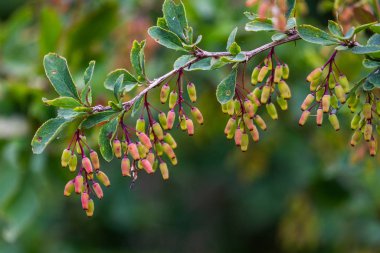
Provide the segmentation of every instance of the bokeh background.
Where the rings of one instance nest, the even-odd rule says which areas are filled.
[[[0,252],[12,253],[31,252],[41,253],[60,252],[244,252],[345,252],[365,253],[380,252],[380,188],[379,157],[369,158],[363,145],[353,150],[349,145],[349,111],[341,111],[341,131],[335,132],[327,121],[320,129],[312,122],[301,128],[297,124],[300,113],[299,106],[309,90],[303,78],[314,68],[323,64],[333,48],[323,48],[300,41],[279,47],[275,51],[291,68],[290,83],[293,93],[289,111],[281,112],[279,122],[271,121],[266,114],[269,130],[261,135],[260,143],[250,144],[249,152],[243,153],[224,137],[223,131],[227,116],[223,115],[215,98],[215,87],[228,72],[228,68],[207,72],[194,72],[185,76],[196,84],[200,95],[198,105],[205,117],[205,125],[196,129],[196,136],[189,137],[179,131],[174,131],[178,144],[179,165],[170,169],[170,180],[164,183],[159,173],[149,176],[141,174],[133,190],[129,189],[131,179],[120,176],[120,160],[101,164],[113,183],[111,187],[105,190],[105,199],[96,202],[95,216],[90,219],[82,212],[78,196],[67,198],[62,195],[64,185],[71,175],[60,167],[60,154],[72,133],[70,129],[64,133],[41,155],[32,155],[30,144],[34,132],[42,122],[55,115],[55,110],[42,104],[41,97],[53,98],[57,96],[43,74],[42,59],[47,52],[56,52],[66,57],[75,79],[80,83],[83,72],[90,60],[96,60],[94,91],[97,103],[103,103],[112,97],[112,93],[104,90],[103,84],[106,74],[117,67],[129,67],[129,50],[133,39],[143,39],[148,37],[146,31],[161,14],[161,1],[148,0],[90,1],[59,0],[43,1],[12,0],[0,2]],[[211,51],[224,50],[228,35],[235,26],[239,27],[237,40],[243,49],[252,49],[269,41],[271,34],[244,32],[244,25],[247,20],[242,13],[247,9],[243,0],[185,0],[189,21],[197,34],[203,34],[202,48]],[[148,75],[152,78],[168,71],[179,54],[158,46],[148,39],[146,54]],[[326,28],[327,19],[332,17],[332,1],[306,1],[299,23],[309,23]],[[360,57],[344,53],[338,55],[338,66],[355,82],[365,74]],[[88,132],[90,144],[96,146],[96,132]],[[248,65],[249,70],[264,57],[259,56]]]

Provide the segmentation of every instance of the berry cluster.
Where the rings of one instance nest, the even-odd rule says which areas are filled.
[[[81,194],[81,199],[82,207],[90,218],[94,212],[94,202],[91,196],[94,195],[99,199],[103,199],[103,190],[99,183],[95,181],[94,174],[96,175],[96,179],[106,187],[110,187],[110,181],[105,173],[100,170],[100,164],[98,154],[87,145],[85,136],[81,134],[79,130],[77,130],[74,135],[67,149],[64,149],[61,158],[61,163],[62,167],[68,167],[70,171],[77,174],[73,179],[68,181],[64,189],[64,195],[69,196],[74,192],[77,194]],[[77,165],[77,157],[76,152],[82,159],[79,168]],[[86,147],[89,153],[89,157],[86,156],[85,149]]]

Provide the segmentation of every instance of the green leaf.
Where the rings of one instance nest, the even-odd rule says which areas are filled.
[[[50,142],[59,134],[62,129],[70,123],[73,119],[73,118],[69,119],[57,117],[58,118],[53,118],[45,122],[36,132],[31,142],[33,153],[38,154],[42,153],[43,151]]]
[[[288,9],[286,15],[287,18],[295,16],[296,6],[297,1],[295,0],[288,0],[287,3]]]
[[[317,28],[310,25],[302,25],[298,27],[298,31],[301,38],[306,41],[312,43],[321,45],[325,46],[332,45],[336,45],[340,43],[340,41],[334,37],[323,31]]]
[[[86,104],[90,106],[92,103],[92,97],[91,80],[94,72],[95,62],[96,61],[90,61],[89,64],[84,73],[84,77],[83,77],[85,85],[82,91],[81,92],[81,99],[82,103]]]
[[[104,83],[105,88],[114,91],[114,87],[118,78],[121,76],[119,75],[124,75],[124,76],[123,82],[120,88],[120,91],[128,92],[132,90],[137,86],[138,82],[126,69],[116,69],[108,74]]]
[[[367,42],[367,45],[375,45],[380,46],[380,34],[375,34],[371,36]]]
[[[366,81],[363,85],[363,90],[366,91],[370,91],[374,89],[375,88],[374,84],[373,84],[370,82]]]
[[[235,93],[236,80],[237,72],[237,68],[236,68],[232,70],[232,71],[227,77],[220,82],[217,88],[216,92],[216,96],[219,103],[224,104],[226,103],[234,97]]]
[[[53,53],[48,53],[50,54],[45,55],[43,63],[46,74],[48,78],[52,85],[59,95],[79,99],[78,93],[75,85],[72,79],[67,63],[66,59],[58,55]]]
[[[335,21],[329,20],[328,23],[328,28],[331,33],[332,34],[338,38],[342,38],[344,35],[342,31],[341,26],[337,23]]]
[[[99,138],[99,143],[100,151],[104,159],[109,162],[111,161],[113,157],[113,153],[112,146],[111,142],[115,135],[117,130],[118,122],[118,116],[107,123],[100,129]]]
[[[61,21],[60,16],[57,10],[51,7],[45,7],[41,10],[40,17],[40,35],[38,36],[40,41],[40,51],[42,55],[52,51],[56,49],[59,40],[59,36],[61,35],[63,26]],[[51,28],[54,27],[54,29]]]
[[[346,33],[343,38],[343,39],[347,40],[352,38],[355,33],[355,28],[353,27],[351,27]]]
[[[184,33],[184,29],[188,27],[188,25],[186,15],[185,8],[182,2],[180,1],[178,5],[173,2],[175,1],[169,0],[165,0],[165,1],[163,5],[163,12],[166,23],[169,28],[169,30],[173,32],[177,35],[182,39],[189,42],[188,38],[186,38]]]
[[[114,95],[117,100],[118,102],[119,100],[121,89],[121,87],[123,83],[124,76],[122,73],[117,79],[115,82],[114,87]]]
[[[378,33],[380,33],[380,23],[378,24],[377,24],[370,26],[370,28],[373,32]]]
[[[182,43],[180,39],[177,35],[170,31],[161,28],[156,26],[155,26],[148,28],[148,34],[158,43],[170,49],[172,49],[178,51],[183,51],[188,52],[183,47]]]
[[[376,68],[380,67],[380,61],[376,61],[369,59],[364,59],[362,63],[364,67],[372,69],[372,68]]]
[[[222,57],[219,59],[223,62],[229,63],[233,63],[247,61],[247,57],[242,53],[238,53],[237,55],[233,56]]]
[[[287,21],[286,29],[289,30],[296,27],[297,25],[296,18],[292,17],[294,18],[289,18]]]
[[[235,43],[235,39],[238,28],[236,27],[235,27],[230,34],[228,38],[227,43],[226,50],[230,50],[229,49],[231,46],[234,41]]]
[[[216,59],[216,58],[209,57],[192,64],[192,65],[183,69],[186,71],[209,70],[212,70],[224,66],[226,63],[220,61],[221,58]],[[176,69],[182,68],[184,66],[190,61],[194,59],[195,59],[195,57],[191,55],[183,55],[176,60],[173,67]]]
[[[372,25],[377,24],[377,21],[370,23],[361,25],[355,28],[355,29],[354,33],[356,34],[362,31],[363,30],[370,28]]]
[[[258,15],[252,12],[250,12],[246,11],[245,13],[244,11],[244,15],[250,20],[254,20],[258,18]]]
[[[68,120],[72,120],[81,116],[84,116],[88,114],[86,112],[82,112],[74,111],[73,109],[67,108],[61,108],[63,109],[58,109],[57,114],[57,118],[63,118]],[[88,109],[88,107],[83,107],[86,108]]]
[[[367,54],[380,53],[380,46],[374,45],[370,45],[366,46],[357,46],[353,48],[352,49],[352,53],[357,54]]]
[[[235,42],[233,42],[229,48],[229,50],[228,48],[229,52],[233,55],[236,55],[240,53],[241,51],[241,49],[239,45]]]
[[[263,19],[265,20],[255,20],[246,24],[245,29],[247,31],[252,31],[256,32],[261,31],[274,31],[276,30],[273,26],[272,20],[268,19]]]
[[[156,26],[157,26],[166,30],[169,30],[169,26],[168,28],[166,21],[164,17],[161,17],[157,18]]]
[[[135,115],[139,110],[139,109],[143,103],[144,99],[144,96],[140,96],[134,103],[132,109],[132,111],[131,116],[134,117]]]
[[[377,88],[379,88],[380,86],[380,69],[378,69],[374,71],[367,79],[367,81],[371,83]]]
[[[187,50],[192,50],[196,45],[200,43],[202,39],[202,35],[200,35],[196,38],[198,39],[193,43],[191,44],[183,44],[184,48]]]
[[[80,102],[77,100],[71,97],[58,97],[58,98],[50,100],[49,100],[45,98],[42,99],[43,102],[49,105],[64,108],[74,108],[80,106],[82,106]]]
[[[276,33],[271,37],[272,41],[278,41],[283,39],[287,37],[287,35],[283,33]]]
[[[97,125],[105,122],[110,120],[111,118],[115,116],[115,111],[105,111],[101,112],[92,114],[85,119],[81,124],[82,128],[87,129],[89,129]]]
[[[140,44],[138,41],[134,40],[130,55],[130,58],[131,64],[135,71],[138,76],[138,79],[145,80],[144,75],[145,58],[144,56],[145,40],[143,40]]]

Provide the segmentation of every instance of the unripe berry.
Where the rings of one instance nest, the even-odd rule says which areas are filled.
[[[270,96],[271,92],[271,87],[269,85],[265,85],[265,87],[264,85],[261,93],[261,97],[260,100],[261,104],[266,104]]]
[[[336,109],[340,108],[339,107],[338,103],[338,99],[336,95],[332,95],[330,101],[330,106]]]
[[[308,94],[304,101],[303,102],[301,106],[301,110],[303,110],[303,111],[307,109],[312,103],[314,101],[315,97],[313,94]]]
[[[168,130],[168,127],[166,115],[164,112],[160,112],[158,115],[158,118],[161,125],[164,130]]]
[[[263,66],[260,70],[260,71],[258,75],[257,81],[260,83],[263,81],[267,74],[269,69],[268,70],[268,66]]]
[[[75,181],[71,180],[67,182],[64,188],[64,196],[68,196],[67,197],[71,195],[71,194],[74,190],[74,182]]]
[[[187,91],[191,102],[194,102],[192,103],[196,102],[197,97],[196,92],[196,88],[194,84],[190,82],[187,85]]]
[[[135,160],[139,160],[140,158],[139,151],[138,153],[137,145],[134,143],[129,143],[128,146],[128,152],[132,157]]]
[[[67,166],[69,162],[71,157],[71,153],[70,149],[64,149],[62,153],[61,159],[61,163],[62,167],[67,167]]]
[[[259,100],[256,96],[254,92],[253,91],[247,94],[247,98],[253,103],[258,106],[262,105],[261,104]]]
[[[183,117],[179,117],[180,125],[180,127],[182,131],[186,131],[187,129],[186,119],[184,115],[181,116]]]
[[[256,126],[253,125],[252,131],[251,129],[250,132],[252,138],[254,142],[258,142],[259,140],[259,132],[256,127]]]
[[[174,149],[177,147],[177,143],[176,142],[170,133],[166,133],[164,136],[164,141],[167,143]]]
[[[290,99],[291,97],[291,91],[289,87],[285,81],[283,80],[282,80],[278,83],[278,87],[280,94],[280,96],[285,99]]]
[[[268,68],[268,70],[272,70],[272,68],[273,66],[271,57],[268,57],[264,59],[264,62],[265,66],[269,67]]]
[[[370,154],[371,156],[375,156],[377,152],[377,141],[373,138],[369,143],[369,148]]]
[[[310,84],[310,90],[311,92],[316,91],[317,88],[319,84],[319,80],[314,80],[316,81],[312,81]]]
[[[340,76],[339,74],[339,82],[342,87],[343,87],[345,93],[348,93],[350,89],[349,85],[350,87],[347,77],[345,75],[341,74]]]
[[[283,72],[282,65],[277,65],[275,69],[274,80],[272,80],[276,83],[279,83],[281,80]]]
[[[323,122],[323,111],[320,107],[319,109],[318,107],[317,112],[316,122],[318,126],[321,126]]]
[[[154,122],[152,126],[153,131],[158,139],[161,140],[163,139],[163,131],[159,123],[158,122]]]
[[[253,90],[253,94],[254,94],[256,98],[261,98],[261,94],[262,92],[260,88],[258,87]]]
[[[281,110],[285,110],[284,111],[288,109],[288,105],[287,100],[284,99],[284,98],[277,96],[276,101],[277,99],[277,104],[280,106]]]
[[[267,128],[265,121],[260,117],[262,116],[256,115],[255,114],[254,120],[256,124],[257,125],[263,130],[265,131]]]
[[[88,217],[92,217],[94,212],[94,202],[91,198],[88,202],[88,207],[86,211],[86,214]]]
[[[242,151],[244,152],[247,151],[249,142],[249,138],[247,133],[243,133],[241,139],[241,146],[240,146]]]
[[[317,68],[315,69],[308,75],[306,79],[309,82],[313,82],[311,81],[317,80],[322,76],[322,72],[323,72],[321,68]]]
[[[369,141],[371,140],[373,129],[373,127],[371,123],[367,123],[364,128],[364,134],[363,132],[364,138],[364,140],[368,142]]]
[[[147,153],[148,153],[148,149],[140,142],[137,143],[137,148],[139,153],[140,159],[145,158]]]
[[[126,156],[124,157],[123,158],[121,162],[121,168],[122,176],[129,176],[129,177],[131,176],[130,171],[130,161]]]
[[[170,160],[172,164],[173,166],[174,164],[174,166],[178,164],[178,161],[176,157],[174,157],[174,158]]]
[[[241,105],[239,100],[235,99],[234,102],[234,108],[236,116],[241,116],[242,111],[241,109]]]
[[[145,132],[145,128],[146,126],[144,118],[139,118],[138,120],[137,118],[136,125],[136,131],[139,132]]]
[[[226,102],[225,104],[221,104],[222,112],[226,114],[228,113],[228,105]]]
[[[323,112],[328,112],[330,108],[330,102],[331,96],[326,94],[326,96],[325,94],[322,98],[322,106]]]
[[[338,131],[340,130],[340,126],[338,118],[337,118],[336,114],[329,114],[329,119],[330,123],[335,130]]]
[[[380,101],[377,101],[376,104],[376,112],[379,116],[380,114]]]
[[[161,144],[162,143],[157,142],[156,144],[155,142],[155,146],[156,152],[158,156],[162,156],[163,154],[163,148]]]
[[[121,144],[120,140],[116,139],[114,139],[113,142],[113,149],[114,153],[117,158],[121,158],[122,155]]]
[[[152,174],[153,172],[152,166],[150,162],[146,159],[142,159],[141,162],[142,165],[144,169],[148,174]]]
[[[364,118],[367,119],[367,120],[372,118],[372,105],[369,103],[365,103],[363,106],[363,110],[362,110]]]
[[[249,115],[245,113],[243,116],[244,123],[247,128],[251,131],[255,126],[254,127],[253,121],[249,116]]]
[[[170,92],[169,101],[169,108],[172,109],[173,109],[177,102],[178,97],[178,93],[176,91],[172,91]]]
[[[252,85],[256,85],[258,82],[258,76],[261,69],[258,65],[257,67],[254,68],[251,75],[251,83]]]
[[[189,136],[193,136],[194,134],[194,127],[193,122],[189,117],[187,120],[186,118],[186,122],[187,132]]]
[[[153,152],[149,152],[146,159],[150,162],[149,163],[153,165],[155,161],[155,156]],[[153,172],[155,170],[153,167]]]
[[[82,175],[77,175],[74,180],[74,184],[75,192],[78,194],[82,192],[82,188],[84,180]]]
[[[234,118],[230,118],[227,123],[224,131],[225,135],[227,135],[231,132],[234,132],[236,128],[236,119]]]
[[[103,197],[103,191],[100,185],[98,184],[100,183],[93,183],[92,187],[96,195],[99,199],[102,199]]]
[[[157,169],[159,165],[158,164],[158,160],[154,160],[152,167],[153,171],[155,172]]]
[[[160,100],[162,104],[166,103],[167,100],[169,95],[170,90],[170,86],[168,84],[164,84],[161,89],[160,94]]]
[[[97,179],[105,186],[108,187],[111,185],[110,181],[108,177],[105,173],[101,171],[97,171],[96,174]]]
[[[231,117],[234,113],[234,109],[235,109],[233,100],[229,100],[227,103],[227,112]]]
[[[357,144],[360,140],[362,136],[362,132],[359,130],[355,130],[357,131],[354,131],[353,135],[352,135],[350,143],[353,147],[357,145]]]
[[[197,124],[203,125],[204,121],[203,116],[199,109],[196,107],[192,107],[191,110],[191,112],[193,116],[196,120],[199,123]]]
[[[357,114],[352,118],[351,123],[351,129],[355,130],[356,129],[360,126],[359,125],[360,119],[361,119],[359,114]]]
[[[80,143],[76,143],[76,152],[81,155],[82,154],[82,150],[79,144]]]
[[[340,102],[343,104],[346,102],[346,97],[345,92],[342,86],[338,84],[338,85],[335,86],[335,93]]]
[[[81,195],[81,200],[82,208],[85,210],[89,209],[88,208],[90,198],[88,193],[87,192],[83,192]]]
[[[140,132],[139,134],[138,132],[138,137],[140,141],[147,149],[151,149],[152,148],[152,144],[148,136],[144,133]]]
[[[236,146],[241,146],[242,137],[242,133],[243,134],[241,129],[239,128],[241,127],[238,127],[235,132],[234,138]]]
[[[174,110],[170,110],[167,115],[167,123],[168,129],[172,129],[174,125],[175,119],[175,114]]]
[[[302,126],[305,124],[310,114],[310,111],[306,110],[302,112],[302,114],[299,121],[299,125]]]
[[[161,173],[164,180],[168,180],[169,178],[169,173],[167,165],[165,162],[161,162],[159,166],[160,168]]]
[[[283,64],[282,68],[283,72],[282,75],[283,79],[288,79],[289,75],[289,66],[287,64]]]
[[[176,158],[176,156],[173,150],[170,146],[170,145],[166,143],[162,143],[163,150],[168,157],[172,160],[172,159]]]
[[[69,164],[69,169],[71,172],[75,172],[76,171],[77,163],[77,157],[73,152],[70,157]]]
[[[100,166],[98,155],[96,151],[92,150],[90,152],[90,157],[93,167],[95,170],[99,170]]]
[[[249,116],[251,118],[253,118],[255,114],[254,106],[253,105],[251,101],[247,99],[244,102],[244,108],[246,112]]]
[[[277,120],[278,118],[278,114],[275,106],[272,102],[267,104],[266,103],[266,108],[267,112],[269,115],[273,120]]]
[[[87,174],[91,174],[93,171],[93,169],[89,158],[87,157],[83,157],[82,160],[82,165],[85,170]]]

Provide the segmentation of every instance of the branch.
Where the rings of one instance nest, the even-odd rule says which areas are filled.
[[[149,85],[144,89],[140,93],[130,100],[123,103],[123,107],[127,112],[139,98],[143,96],[152,89],[160,85],[164,81],[173,75],[174,75],[193,64],[203,59],[211,57],[216,58],[226,56],[232,56],[231,52],[210,52],[199,49],[193,54],[197,57],[189,61],[180,68],[174,69],[167,73],[159,77],[148,83]],[[299,33],[295,33],[281,40],[275,41],[264,45],[260,47],[250,51],[242,51],[241,53],[245,55],[248,62],[253,56],[254,56],[269,49],[273,48],[280,45],[300,39]],[[93,112],[100,112],[104,111],[111,110],[110,106],[95,105],[92,109]]]

